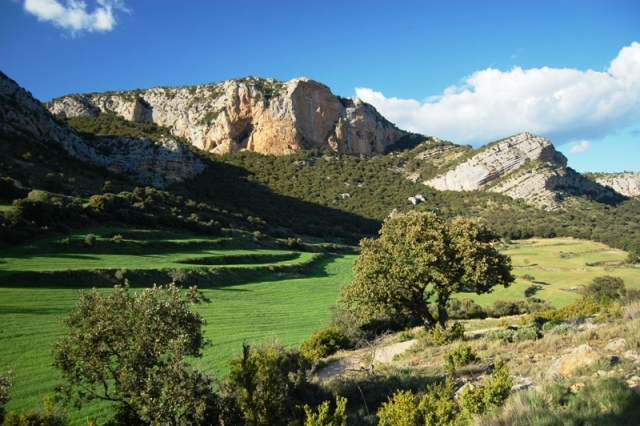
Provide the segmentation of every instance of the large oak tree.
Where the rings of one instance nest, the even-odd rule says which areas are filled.
[[[437,320],[442,328],[446,327],[447,316],[446,305],[452,294],[464,291],[473,291],[479,294],[491,292],[496,285],[508,286],[513,280],[510,258],[500,253],[494,246],[497,236],[475,220],[459,217],[447,222],[430,212],[411,212],[406,214],[398,214],[385,220],[377,239],[365,238],[360,243],[362,250],[361,255],[355,261],[353,281],[342,287],[340,301],[363,323],[381,315],[385,316],[397,314],[408,316],[421,321],[427,330],[436,326],[436,319],[428,309],[429,302],[435,302],[438,310]]]

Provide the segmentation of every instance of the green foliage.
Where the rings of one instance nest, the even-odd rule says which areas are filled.
[[[352,346],[349,340],[338,326],[328,326],[312,334],[309,339],[305,340],[300,347],[300,354],[305,358],[312,362],[328,356],[336,352],[341,349],[347,349]]]
[[[458,340],[464,340],[465,336],[465,329],[463,325],[459,322],[455,322],[451,328],[443,330],[439,327],[435,327],[427,331],[425,338],[433,345],[438,346],[442,346]]]
[[[418,410],[420,400],[419,396],[408,390],[398,390],[385,404],[384,402],[376,414],[379,419],[379,426],[416,426],[420,425],[420,414]]]
[[[342,288],[341,300],[350,311],[364,323],[382,313],[409,316],[424,324],[426,329],[434,328],[436,322],[428,307],[428,299],[435,297],[440,327],[445,328],[447,320],[447,303],[453,294],[466,290],[473,290],[478,294],[490,292],[495,285],[508,286],[515,278],[510,274],[511,266],[510,259],[496,251],[491,242],[497,237],[475,221],[459,217],[447,222],[432,213],[408,212],[385,220],[378,239],[365,238],[361,242],[362,251],[354,265],[354,280]]]
[[[447,307],[448,317],[451,319],[482,319],[487,317],[487,313],[482,306],[476,303],[471,298],[456,299],[458,298],[453,298],[448,301]]]
[[[450,374],[453,374],[456,369],[463,366],[476,362],[480,360],[476,353],[471,346],[465,345],[461,345],[453,351],[449,353],[444,355],[445,362],[448,370]]]
[[[97,239],[95,235],[91,233],[87,234],[84,240],[84,244],[87,246],[92,247],[96,244]]]
[[[5,413],[5,406],[9,399],[9,390],[12,384],[12,371],[7,371],[0,373],[0,424],[2,423]]]
[[[461,412],[460,408],[453,398],[453,390],[454,382],[449,376],[443,383],[427,386],[426,392],[421,395],[415,395],[411,390],[399,390],[386,402],[382,404],[376,415],[379,419],[379,426],[391,426],[454,425],[461,421]]]
[[[526,302],[519,300],[498,300],[493,303],[491,310],[491,316],[498,318],[500,317],[507,316],[525,314],[529,312],[527,306]]]
[[[592,297],[588,296],[583,296],[571,304],[556,310],[549,310],[537,312],[535,316],[551,321],[565,321],[592,316],[600,312],[601,308],[600,304]]]
[[[79,116],[64,119],[68,124],[80,132],[85,138],[95,138],[95,136],[146,138],[156,142],[165,137],[171,137],[171,130],[167,127],[163,127],[151,122],[139,122],[129,121],[113,113],[106,112],[96,116]]]
[[[487,379],[473,388],[469,387],[462,394],[460,398],[460,405],[465,409],[472,413],[481,413],[500,406],[509,396],[513,382],[509,374],[508,366],[503,362],[498,361],[495,365],[494,370],[490,378]]]
[[[604,299],[615,300],[619,300],[626,295],[626,291],[624,281],[620,278],[607,275],[603,276],[595,277],[591,283],[583,289],[583,293],[585,296],[594,298],[600,304]]]
[[[183,298],[180,288],[170,285],[166,287],[155,287],[131,294],[127,286],[116,286],[113,292],[106,297],[96,290],[80,294],[78,304],[63,321],[68,330],[68,335],[57,340],[52,349],[55,367],[59,370],[61,383],[58,390],[64,400],[78,406],[98,400],[109,401],[119,416],[151,423],[192,424],[208,424],[217,418],[217,396],[212,392],[212,379],[188,364],[186,357],[200,357],[204,341],[201,328],[204,322],[201,316],[189,310],[189,304],[205,301],[194,287]]]
[[[329,401],[324,401],[318,408],[318,412],[316,413],[307,405],[304,406],[305,416],[304,426],[347,426],[347,417],[345,412],[346,410],[347,399],[338,395],[336,395],[335,403],[336,407],[333,414],[330,413]]]
[[[253,347],[247,344],[243,344],[242,353],[228,361],[230,368],[226,384],[237,401],[247,424],[256,425],[274,425],[283,423],[286,419],[291,418],[296,399],[301,389],[306,384],[306,364],[297,351],[283,348],[279,343],[273,342],[267,345]]]
[[[59,408],[54,406],[53,400],[49,397],[45,397],[43,403],[44,409],[37,409],[25,414],[21,414],[14,412],[9,412],[4,419],[1,426],[66,426],[68,423],[64,411]],[[0,421],[3,419],[0,416]]]

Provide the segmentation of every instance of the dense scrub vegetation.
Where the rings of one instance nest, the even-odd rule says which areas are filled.
[[[72,225],[74,219],[96,223],[112,220],[138,225],[169,226],[165,217],[171,217],[181,227],[195,223],[211,223],[214,228],[240,221],[243,227],[264,232],[287,232],[329,239],[340,238],[355,245],[361,237],[376,234],[384,218],[394,209],[403,212],[412,209],[431,211],[446,219],[459,215],[481,219],[500,236],[509,239],[537,237],[573,237],[593,240],[640,254],[640,201],[631,199],[613,205],[599,203],[584,197],[569,198],[560,210],[548,212],[498,194],[476,191],[464,192],[438,191],[404,178],[405,171],[451,166],[438,163],[438,152],[457,149],[461,156],[468,155],[469,148],[459,147],[447,142],[428,140],[415,146],[415,140],[405,143],[408,149],[374,157],[345,155],[326,150],[311,150],[280,157],[244,152],[220,156],[212,155],[193,149],[207,165],[207,170],[192,181],[175,185],[167,191],[141,188],[143,192],[162,193],[160,206],[156,196],[153,203],[145,203],[146,217],[140,216],[140,199],[133,203],[130,195],[136,186],[124,176],[115,175],[94,166],[87,167],[58,148],[8,135],[0,137],[0,163],[3,167],[0,200],[8,203],[25,198],[33,188],[57,194],[87,198],[109,192],[109,208],[97,215],[78,212],[81,201],[54,196],[49,198],[51,206],[38,205],[56,211],[45,223],[31,222],[31,232],[49,231]],[[129,122],[113,114],[103,114],[97,117],[79,117],[68,120],[70,124],[86,134],[140,137],[156,140],[169,134],[168,129],[149,123]],[[3,231],[14,226],[21,212],[8,213],[12,221],[4,220]],[[424,195],[425,202],[414,207],[407,199],[418,194]],[[164,210],[159,216],[155,208]]]

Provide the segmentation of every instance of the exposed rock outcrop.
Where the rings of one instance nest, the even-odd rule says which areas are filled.
[[[521,198],[542,208],[553,209],[559,206],[565,195],[588,195],[596,200],[619,199],[620,195],[611,189],[587,179],[567,166],[567,159],[562,153],[558,152],[548,139],[528,133],[522,133],[506,139],[492,143],[480,149],[472,156],[444,174],[424,182],[424,184],[440,190],[474,190],[481,189],[504,194],[514,198]]]
[[[529,133],[522,133],[485,146],[469,159],[463,162],[445,174],[425,182],[425,184],[440,190],[471,190],[480,189],[497,179],[523,166],[529,161],[539,161],[552,164],[559,167],[565,167],[567,163],[566,157],[557,151],[549,140]]]
[[[297,78],[287,82],[249,77],[215,84],[169,88],[158,87],[146,90],[67,96],[54,100],[46,105],[54,115],[70,117],[88,115],[97,115],[101,112],[113,112],[130,121],[151,121],[159,125],[170,127],[174,135],[186,138],[198,148],[216,153],[234,152],[245,149],[265,154],[282,155],[305,149],[327,146],[338,152],[365,154],[382,153],[407,133],[399,129],[382,117],[372,106],[357,99],[340,98],[332,94],[327,86],[306,78]]]
[[[140,184],[163,188],[172,183],[191,178],[205,169],[204,164],[194,156],[188,148],[171,138],[163,139],[157,144],[147,139],[125,138],[97,138],[93,140],[83,139],[70,127],[55,117],[39,102],[12,80],[0,72],[0,133],[15,135],[29,139],[37,139],[47,143],[59,145],[72,156],[96,165],[105,167],[117,173],[125,174]],[[97,112],[81,100],[69,98],[65,101],[68,109],[80,112],[84,111],[88,114]]]
[[[636,197],[640,196],[640,172],[626,172],[622,173],[613,173],[599,174],[595,175],[595,179],[598,184],[608,187],[621,194],[630,197]]]

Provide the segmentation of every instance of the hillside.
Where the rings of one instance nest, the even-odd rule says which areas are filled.
[[[67,104],[70,117],[60,120],[8,77],[2,75],[0,103],[3,189],[0,198],[9,204],[35,189],[49,192],[54,214],[39,215],[48,209],[8,209],[3,227],[7,241],[80,224],[109,223],[186,228],[201,232],[219,232],[220,227],[234,227],[287,237],[306,235],[355,243],[363,236],[375,234],[389,212],[415,209],[435,211],[448,218],[457,215],[480,217],[505,238],[568,236],[596,240],[625,250],[640,251],[639,201],[627,198],[567,168],[566,161],[549,140],[525,132],[475,150],[431,137],[404,134],[396,143],[379,146],[385,154],[356,156],[326,144],[314,149],[303,149],[300,144],[287,155],[264,155],[247,149],[222,155],[210,153],[196,148],[185,127],[183,137],[175,135],[177,127],[166,127],[147,121],[128,121],[111,109],[104,113],[91,106],[91,98],[100,105],[110,105],[130,118],[145,118],[137,112],[151,101],[140,101],[136,96],[172,92],[183,101],[168,108],[175,113],[193,91],[195,105],[198,93],[223,87],[230,93],[251,93],[252,105],[271,106],[284,102],[285,94],[308,93],[311,106],[318,95],[308,91],[313,87],[328,96],[327,87],[302,79],[287,84],[253,79],[182,88],[65,97],[49,105],[55,110]],[[312,115],[308,124],[297,114],[295,126],[316,129]],[[386,123],[378,114],[361,116],[361,124],[373,117],[378,124]],[[55,194],[86,199],[54,198]],[[85,201],[95,194],[92,204]],[[369,134],[367,141],[377,141]]]

